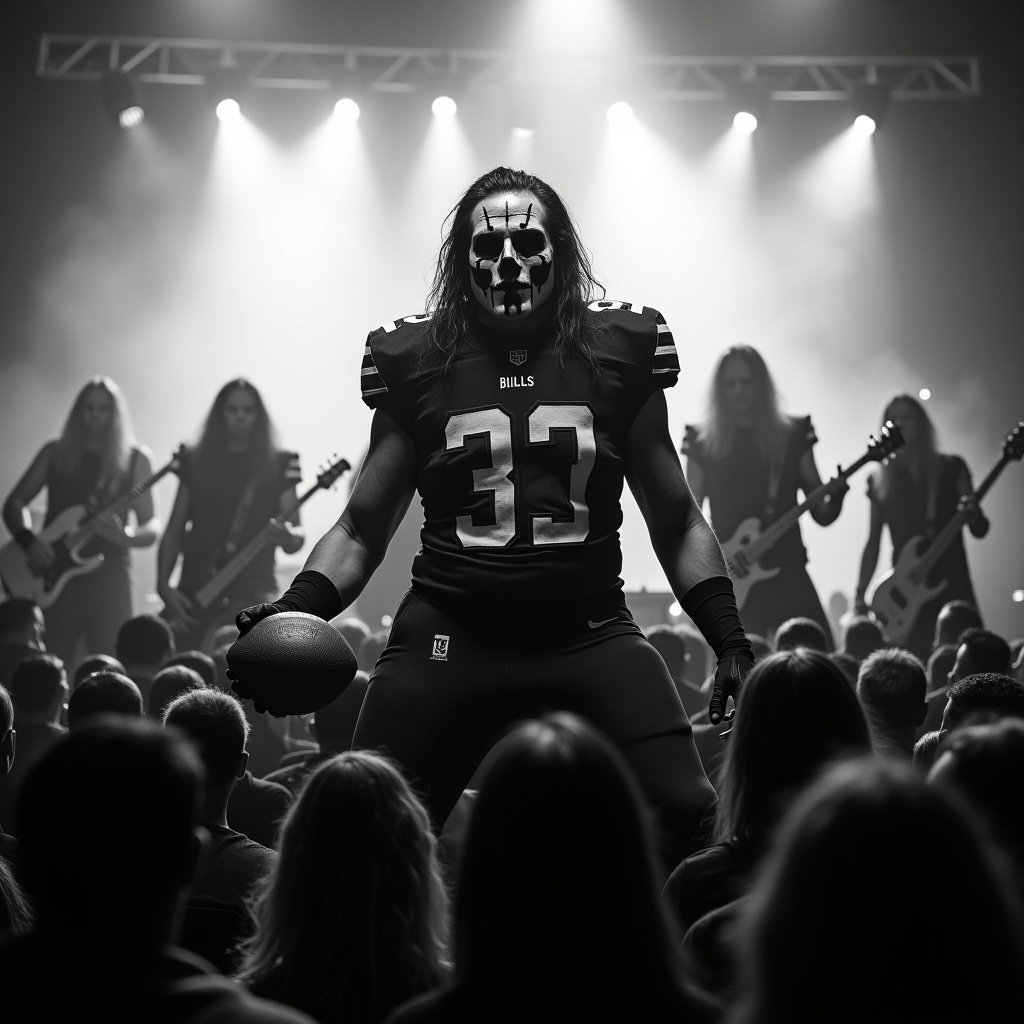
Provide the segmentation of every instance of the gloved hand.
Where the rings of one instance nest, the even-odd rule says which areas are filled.
[[[726,707],[730,697],[737,703],[743,681],[753,666],[753,660],[741,656],[729,655],[719,660],[715,673],[709,707],[709,720],[716,725],[732,717],[733,712],[726,716]]]
[[[291,606],[280,602],[262,603],[243,608],[236,616],[235,623],[240,635],[244,635],[259,621],[272,615],[289,610],[293,610]]]

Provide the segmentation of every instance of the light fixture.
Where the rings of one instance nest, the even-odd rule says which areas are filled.
[[[101,81],[101,92],[104,109],[122,129],[136,128],[145,118],[144,110],[139,99],[136,82],[130,75],[118,70],[106,72]]]
[[[746,80],[738,83],[730,89],[729,99],[733,116],[732,123],[736,130],[744,134],[752,134],[764,120],[767,113],[770,96],[763,84],[753,80]]]
[[[457,112],[457,103],[451,96],[445,95],[439,95],[432,101],[431,108],[433,113],[439,120],[450,120],[454,118]]]
[[[346,96],[338,99],[334,106],[334,117],[341,122],[350,123],[357,121],[360,115],[360,108],[358,103],[350,97]]]
[[[218,118],[228,120],[238,117],[241,112],[241,102],[244,98],[247,82],[246,76],[239,67],[229,65],[212,68],[206,74],[206,85],[211,101],[214,105]]]
[[[881,124],[887,111],[892,91],[886,86],[875,84],[864,84],[854,88],[850,96],[850,108],[855,130],[864,135],[869,136],[874,133]]]
[[[611,103],[606,112],[607,119],[611,125],[626,125],[635,122],[635,114],[631,105],[625,101],[620,100]]]

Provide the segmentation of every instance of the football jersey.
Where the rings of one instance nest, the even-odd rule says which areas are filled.
[[[622,588],[619,534],[628,429],[654,390],[675,385],[680,367],[671,333],[659,311],[629,303],[604,301],[591,304],[587,316],[603,318],[593,344],[599,373],[577,357],[560,364],[550,326],[513,337],[473,328],[444,370],[424,364],[428,314],[407,317],[370,332],[362,364],[362,397],[369,407],[384,409],[416,444],[416,485],[424,511],[420,551],[413,561],[413,589],[427,600],[454,610],[519,611],[619,598]]]

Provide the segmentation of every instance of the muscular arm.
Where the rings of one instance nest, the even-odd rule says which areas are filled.
[[[697,583],[712,576],[728,576],[728,570],[718,541],[704,517],[686,480],[668,430],[666,401],[663,391],[657,391],[647,402],[630,428],[627,450],[627,480],[648,526],[655,552],[675,595],[679,600]]]
[[[306,561],[304,569],[317,571],[330,578],[338,591],[343,607],[348,607],[357,597],[383,559],[389,544],[407,510],[415,489],[415,452],[413,443],[388,414],[379,409],[374,412],[369,448],[348,503],[340,518],[315,545]]]

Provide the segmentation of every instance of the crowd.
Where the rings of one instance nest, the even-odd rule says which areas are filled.
[[[664,625],[647,630],[693,713],[697,746],[719,797],[689,855],[666,875],[643,794],[615,746],[581,717],[558,711],[518,724],[489,752],[448,823],[433,822],[411,783],[383,751],[351,749],[356,720],[380,639],[355,618],[336,622],[362,659],[362,670],[339,698],[307,720],[256,716],[225,688],[224,652],[176,651],[173,633],[159,616],[139,615],[120,625],[115,655],[91,655],[70,669],[45,647],[45,617],[31,600],[12,597],[0,606],[0,1015],[8,1022],[77,1020],[390,1022],[512,1020],[795,1022],[1021,1021],[1024,1017],[1024,672],[1022,646],[984,629],[975,608],[956,601],[942,609],[929,662],[889,645],[871,617],[847,615],[837,651],[813,619],[790,619],[770,638],[751,638],[758,662],[745,681],[734,719],[716,727],[700,717],[707,696],[702,644],[692,629]]]

